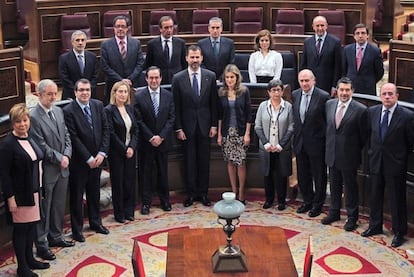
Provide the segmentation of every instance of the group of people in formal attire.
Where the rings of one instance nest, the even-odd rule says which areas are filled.
[[[184,178],[187,196],[182,204],[187,208],[197,201],[208,207],[212,204],[208,196],[211,139],[216,138],[226,163],[231,188],[241,203],[246,204],[246,159],[253,126],[259,140],[260,160],[265,192],[264,209],[272,208],[277,195],[277,210],[285,210],[288,179],[292,174],[292,155],[296,156],[298,183],[304,202],[296,211],[314,217],[321,215],[326,195],[328,172],[331,197],[328,215],[321,220],[322,225],[340,220],[341,197],[344,191],[347,216],[344,230],[356,230],[359,213],[357,173],[363,147],[368,147],[371,193],[369,228],[360,235],[369,236],[382,233],[383,197],[385,187],[391,191],[392,228],[394,232],[393,247],[401,246],[407,233],[406,178],[407,161],[414,138],[413,113],[398,104],[398,93],[395,85],[388,83],[382,86],[379,93],[382,104],[368,108],[351,98],[354,92],[376,94],[376,84],[383,74],[381,51],[367,42],[369,30],[362,24],[355,25],[354,33],[355,43],[342,48],[338,39],[328,34],[326,18],[319,16],[312,21],[315,35],[305,40],[301,69],[298,75],[299,89],[292,91],[292,103],[283,99],[284,85],[281,80],[282,56],[273,49],[270,31],[261,30],[255,40],[257,51],[252,54],[249,63],[249,77],[251,82],[267,83],[267,99],[260,104],[254,120],[249,90],[242,82],[242,76],[234,61],[234,45],[232,40],[221,36],[222,22],[220,18],[212,18],[209,23],[210,36],[185,49],[184,40],[173,36],[175,22],[168,16],[160,18],[160,36],[149,41],[145,60],[139,41],[128,36],[129,18],[122,16],[114,18],[114,37],[102,43],[101,65],[106,77],[107,106],[93,97],[99,70],[95,55],[85,49],[87,36],[81,31],[75,31],[72,36],[73,50],[61,55],[59,65],[63,88],[62,97],[74,99],[62,109],[55,105],[58,91],[57,84],[48,78],[38,83],[39,103],[29,112],[24,104],[17,104],[9,111],[12,131],[0,144],[0,173],[3,191],[13,226],[13,245],[17,256],[19,276],[38,276],[31,270],[49,268],[49,263],[34,260],[32,245],[36,245],[38,257],[48,261],[56,258],[50,247],[73,247],[76,242],[84,242],[84,192],[90,229],[102,234],[109,234],[109,230],[102,224],[100,209],[100,176],[107,157],[110,173],[114,219],[121,224],[135,219],[136,169],[138,159],[141,206],[140,214],[149,215],[154,192],[159,196],[161,209],[171,211],[168,182],[168,152],[172,146],[174,134],[183,145]],[[66,193],[68,189],[73,242],[65,240],[63,232]],[[147,86],[131,91],[144,68]],[[171,91],[164,89],[160,84],[170,84]],[[218,90],[218,80],[223,82]]]

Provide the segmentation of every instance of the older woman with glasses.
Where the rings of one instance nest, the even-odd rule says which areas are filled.
[[[286,207],[286,197],[288,176],[292,175],[292,162],[291,141],[294,127],[292,109],[292,105],[283,99],[283,83],[279,80],[272,80],[268,83],[267,91],[269,99],[262,102],[259,107],[256,115],[255,126],[255,131],[259,139],[260,143],[259,147],[260,151],[261,168],[264,176],[264,182],[265,194],[266,200],[262,208],[267,209],[271,207],[274,201],[276,186],[276,190],[278,201],[278,210],[284,210]]]

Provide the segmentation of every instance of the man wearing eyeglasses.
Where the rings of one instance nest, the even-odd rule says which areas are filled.
[[[94,93],[96,87],[98,74],[99,74],[99,65],[97,61],[95,53],[85,50],[87,39],[87,35],[82,31],[78,30],[72,33],[71,40],[73,48],[72,50],[62,54],[59,58],[59,73],[61,81],[63,87],[61,100],[70,98],[75,99],[74,90],[74,85],[79,79],[84,78],[90,81],[92,90],[92,97],[95,98]]]
[[[113,84],[118,81],[122,81],[134,88],[138,87],[138,79],[143,69],[144,61],[140,40],[132,38],[129,34],[130,23],[128,17],[124,16],[116,16],[113,21],[114,37],[102,43],[101,48],[101,61],[102,69],[106,76],[105,80],[106,84],[105,93],[105,103],[108,103]]]

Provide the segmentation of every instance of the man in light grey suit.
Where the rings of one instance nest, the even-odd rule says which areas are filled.
[[[37,255],[42,258],[48,260],[52,260],[56,258],[54,254],[50,251],[49,247],[69,247],[74,246],[74,242],[66,241],[63,236],[63,227],[69,170],[69,163],[72,153],[72,147],[69,133],[65,125],[63,111],[58,107],[53,105],[57,98],[57,86],[52,80],[46,79],[39,82],[38,86],[39,102],[30,112],[31,118],[31,123],[30,134],[40,147],[44,153],[43,168],[43,198],[41,202],[41,220],[37,226],[37,238],[35,242],[37,249]]]
[[[343,191],[345,192],[345,206],[348,218],[344,226],[345,231],[354,231],[357,227],[357,222],[359,214],[358,206],[359,204],[357,176],[357,170],[361,162],[361,152],[366,140],[368,136],[367,129],[367,113],[366,106],[352,99],[352,95],[354,91],[351,79],[344,77],[338,81],[337,90],[338,98],[327,101],[326,106],[326,118],[327,122],[325,159],[326,163],[329,167],[330,183],[331,200],[328,217],[322,218],[321,223],[325,225],[340,220],[340,214],[341,202]]]

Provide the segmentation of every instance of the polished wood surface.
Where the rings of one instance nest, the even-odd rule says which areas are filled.
[[[166,277],[183,276],[244,276],[242,277],[254,276],[291,277],[298,276],[292,256],[283,229],[276,227],[242,226],[236,228],[233,238],[233,244],[240,246],[247,258],[248,272],[230,273],[213,273],[211,258],[218,247],[226,244],[226,236],[222,228],[187,229],[183,229],[171,231],[168,235],[167,264]]]

